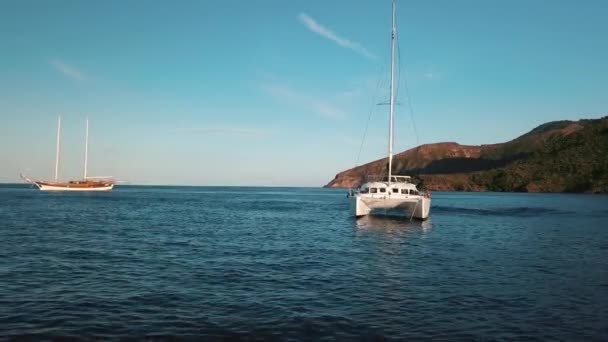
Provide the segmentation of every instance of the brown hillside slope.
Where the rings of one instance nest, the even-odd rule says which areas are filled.
[[[608,117],[596,120],[564,121],[546,123],[511,141],[499,144],[472,146],[462,145],[451,142],[423,145],[395,155],[393,166],[393,173],[415,175],[429,190],[504,191],[582,191],[605,192],[608,176]],[[383,158],[339,173],[325,186],[330,187],[358,187],[368,174],[382,174],[387,172],[387,159]]]

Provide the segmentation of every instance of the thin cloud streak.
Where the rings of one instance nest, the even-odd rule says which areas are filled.
[[[74,80],[78,81],[82,81],[86,79],[86,77],[84,73],[73,66],[67,64],[60,60],[53,60],[48,63],[52,66],[58,71],[62,73],[65,76]]]
[[[428,72],[424,75],[426,79],[431,80],[439,80],[441,77],[441,75],[437,73],[433,72]]]
[[[324,26],[316,21],[311,17],[305,13],[300,13],[297,18],[311,31],[320,35],[325,38],[330,40],[334,42],[338,45],[345,48],[352,50],[362,55],[367,58],[372,59],[378,58],[372,53],[360,44],[349,39],[342,37],[337,34],[332,30]]]
[[[346,117],[346,113],[332,104],[326,101],[304,94],[298,92],[284,85],[262,85],[261,88],[270,95],[280,100],[300,106],[304,106],[324,117],[329,119],[336,120],[342,119]]]
[[[213,127],[197,128],[178,128],[173,130],[174,133],[194,134],[207,135],[227,135],[250,136],[261,136],[269,134],[267,131],[254,128],[239,127],[217,126],[211,126]]]
[[[380,147],[384,148],[387,143],[387,137],[380,137],[378,136],[366,137],[364,141],[361,137],[355,138],[348,136],[342,136],[342,142],[347,145],[355,147],[360,147],[362,142],[364,148],[369,147],[375,148]]]

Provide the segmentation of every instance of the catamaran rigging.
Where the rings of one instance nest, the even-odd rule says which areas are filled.
[[[394,0],[392,2],[391,49],[390,88],[389,107],[388,150],[388,168],[386,177],[374,175],[368,176],[367,181],[357,190],[349,193],[351,213],[357,217],[372,214],[374,210],[379,209],[383,210],[394,209],[407,213],[410,218],[425,219],[429,217],[431,201],[430,194],[418,190],[415,184],[411,183],[411,176],[392,175],[394,136],[394,116],[395,94],[395,42],[397,33],[396,26],[396,4]]]

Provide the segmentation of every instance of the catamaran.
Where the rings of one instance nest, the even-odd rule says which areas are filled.
[[[60,142],[61,132],[61,118],[59,115],[58,122],[56,150],[55,176],[54,181],[47,181],[33,180],[22,175],[20,176],[23,180],[36,186],[42,191],[109,191],[113,189],[114,183],[111,177],[91,177],[87,175],[88,157],[89,123],[87,118],[86,123],[85,153],[84,164],[84,176],[82,180],[66,181],[59,181]]]
[[[416,185],[411,182],[411,176],[392,175],[393,141],[394,91],[395,44],[396,35],[395,10],[395,0],[392,0],[391,62],[389,116],[388,155],[388,175],[368,175],[366,182],[357,189],[349,192],[350,208],[351,214],[357,217],[368,215],[378,211],[385,212],[388,210],[397,210],[408,215],[412,219],[427,219],[430,213],[431,200],[429,192],[424,192],[417,189]]]

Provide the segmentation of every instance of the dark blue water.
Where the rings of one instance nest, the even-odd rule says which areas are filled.
[[[326,189],[178,187],[119,187],[109,194],[43,193],[22,187],[0,186],[0,336],[33,338],[78,337],[101,339],[132,337],[168,338],[319,339],[511,339],[608,340],[608,197],[595,195],[434,193],[431,219],[422,223],[384,217],[355,220],[349,217],[345,191]]]

